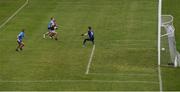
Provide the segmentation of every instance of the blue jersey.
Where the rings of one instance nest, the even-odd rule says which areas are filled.
[[[51,20],[48,25],[48,28],[50,28],[54,25],[54,21],[52,20]]]
[[[94,34],[92,30],[89,30],[88,33],[88,35],[90,39],[94,39]]]
[[[51,26],[51,22],[49,22],[48,27],[49,29]]]
[[[18,40],[22,41],[22,40],[24,36],[24,32],[20,32],[18,36]]]

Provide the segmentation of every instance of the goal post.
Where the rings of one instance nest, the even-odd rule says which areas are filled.
[[[174,19],[172,15],[161,15],[161,37],[160,35],[161,41],[160,39],[161,43],[161,63],[164,64],[170,65],[174,65],[174,67],[180,66],[179,63],[180,65],[180,56],[178,51],[177,50],[176,46],[175,33],[175,29],[173,23],[173,19]]]
[[[161,22],[162,8],[162,0],[159,0],[158,5],[158,65],[161,65]]]
[[[173,23],[174,17],[171,15],[162,15],[162,0],[159,0],[158,13],[158,65],[170,65],[176,67],[180,66],[180,55],[176,48],[175,31],[175,29]]]

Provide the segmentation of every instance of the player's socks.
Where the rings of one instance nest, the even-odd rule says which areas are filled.
[[[43,34],[43,38],[46,38],[45,34]]]

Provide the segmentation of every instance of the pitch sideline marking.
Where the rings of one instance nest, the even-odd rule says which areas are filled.
[[[162,79],[161,73],[161,69],[159,65],[158,68],[158,76],[159,82],[160,92],[163,92]]]
[[[46,83],[50,82],[54,83],[52,82],[90,82],[105,83],[141,83],[154,84],[158,84],[158,82],[148,81],[126,81],[112,80],[33,80],[35,81],[31,80],[26,80],[22,81],[24,80],[19,81],[15,81],[11,80],[13,81],[3,80],[5,81],[0,81],[2,83],[43,83],[48,82]]]
[[[18,10],[16,10],[4,23],[0,25],[0,29],[1,28],[7,24],[13,17],[17,15],[17,13],[18,13],[27,5],[29,1],[27,0],[26,1]]]
[[[86,72],[85,74],[89,74],[89,71],[92,60],[95,48],[95,45],[93,45],[93,47],[89,60],[87,67]]]

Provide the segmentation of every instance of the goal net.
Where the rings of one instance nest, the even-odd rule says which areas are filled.
[[[171,65],[175,67],[180,66],[180,55],[176,48],[175,32],[175,29],[173,25],[173,16],[169,15],[162,15],[161,18],[161,28],[162,26],[161,33],[161,65]]]

